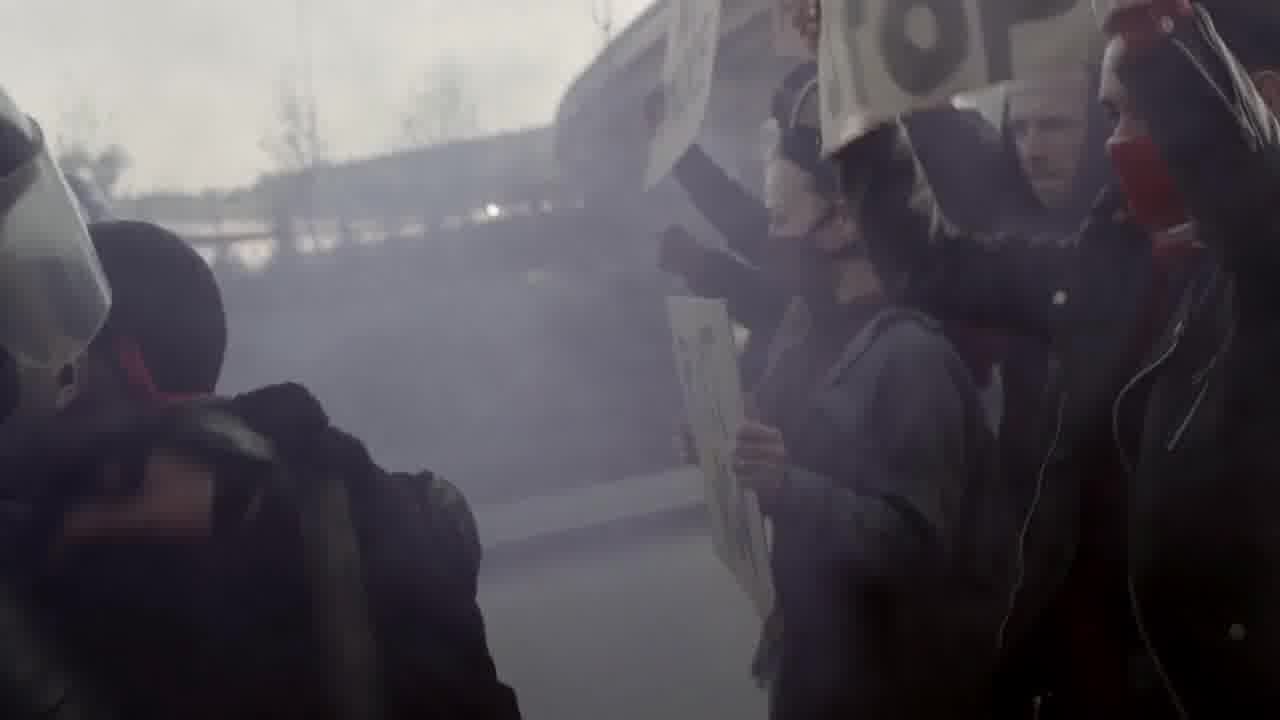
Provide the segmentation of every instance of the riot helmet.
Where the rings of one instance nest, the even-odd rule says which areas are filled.
[[[55,412],[70,401],[75,379],[74,366],[105,321],[110,304],[110,293],[76,201],[51,157],[37,122],[24,115],[4,90],[0,88],[0,425],[18,416]]]
[[[104,194],[92,181],[73,172],[65,172],[65,178],[84,220],[90,223],[114,219],[109,204]]]

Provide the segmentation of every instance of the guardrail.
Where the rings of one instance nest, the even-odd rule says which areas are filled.
[[[492,574],[516,571],[584,551],[598,550],[601,546],[640,542],[650,538],[682,534],[702,534],[709,530],[700,475],[695,468],[685,467],[658,474],[634,477],[563,493],[538,497],[503,505],[477,506],[475,510],[485,548],[484,574]]]

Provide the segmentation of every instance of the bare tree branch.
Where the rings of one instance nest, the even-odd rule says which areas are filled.
[[[276,127],[264,136],[261,144],[264,151],[273,158],[281,173],[277,196],[271,199],[273,221],[277,238],[286,252],[296,249],[296,238],[293,231],[292,218],[301,216],[312,238],[316,237],[315,197],[318,169],[326,163],[328,149],[322,134],[317,100],[310,84],[296,72],[284,72],[279,83],[276,101]]]
[[[102,141],[104,121],[94,107],[87,99],[82,98],[63,114],[56,142],[57,161],[63,172],[76,175],[90,182],[108,199],[114,197],[120,181],[132,165],[131,156],[119,143]]]
[[[591,19],[593,24],[600,33],[602,46],[607,46],[612,40],[615,22],[615,16],[613,0],[589,0]]]
[[[262,147],[273,159],[280,170],[287,172],[306,172],[325,162],[327,146],[322,137],[316,98],[293,73],[285,73],[279,82],[276,100],[276,117],[277,127],[263,138]]]
[[[422,83],[401,121],[404,145],[414,147],[442,143],[467,137],[475,133],[477,118],[477,109],[468,86],[466,72],[463,66],[453,61],[445,61],[431,67],[423,74]]]

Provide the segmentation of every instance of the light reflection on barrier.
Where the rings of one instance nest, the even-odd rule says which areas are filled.
[[[232,262],[251,272],[257,272],[268,266],[277,254],[278,244],[267,224],[259,222],[242,222],[214,225],[195,223],[172,223],[158,221],[188,238],[199,254],[211,265]],[[343,246],[341,239],[344,233],[357,245],[375,245],[394,238],[419,239],[432,231],[420,222],[408,221],[397,224],[372,221],[351,222],[344,232],[337,222],[323,221],[314,223],[298,222],[295,243],[298,252],[305,255],[331,252]],[[462,215],[447,216],[440,221],[435,229],[447,231],[458,231],[470,226],[512,220],[522,217],[584,208],[584,202],[576,201],[559,205],[549,200],[502,203],[491,202]]]

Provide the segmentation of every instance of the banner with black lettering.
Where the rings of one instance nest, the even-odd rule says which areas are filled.
[[[710,515],[713,544],[717,554],[756,606],[762,617],[768,617],[773,603],[768,526],[755,495],[740,485],[732,470],[731,455],[737,431],[746,419],[746,408],[738,370],[737,351],[725,303],[720,300],[686,297],[670,297],[668,304],[677,368],[684,395],[686,414],[704,479],[706,500]]]
[[[673,0],[665,7],[669,20],[666,55],[662,79],[662,98],[661,111],[651,145],[645,179],[645,188],[651,188],[669,173],[681,156],[696,139],[702,124],[708,103],[719,35],[721,0]]]
[[[1096,58],[1099,35],[1089,0],[823,0],[819,57],[823,146],[829,154],[884,121],[909,110],[946,104],[954,95],[1053,68],[1077,66]]]

